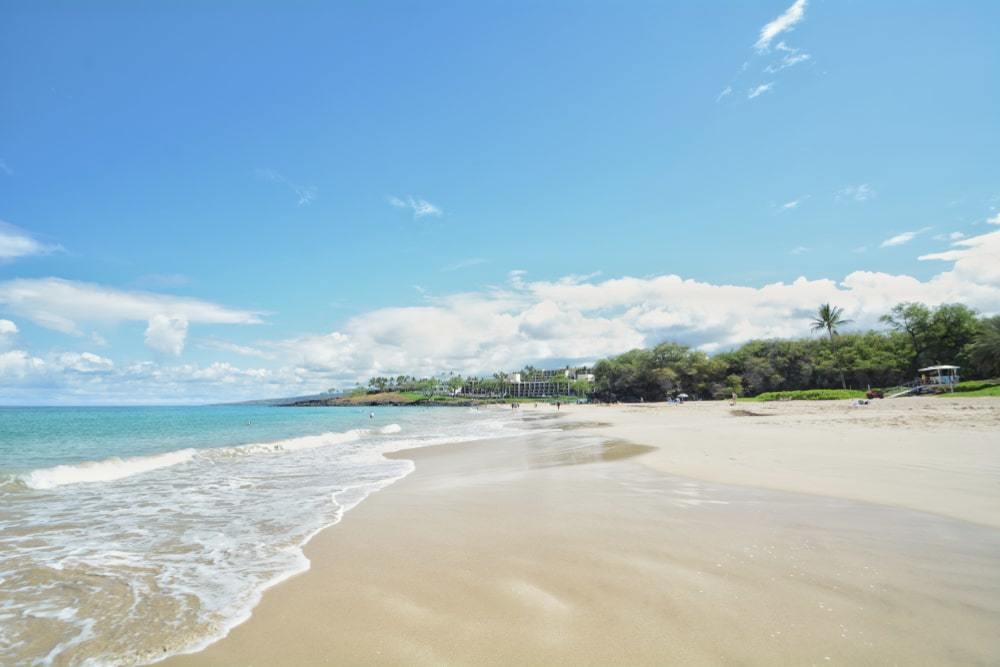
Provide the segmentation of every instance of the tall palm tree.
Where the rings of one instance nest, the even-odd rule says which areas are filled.
[[[843,318],[843,309],[826,303],[819,306],[816,316],[813,317],[811,327],[813,331],[826,331],[829,337],[842,384],[842,388],[846,390],[846,381],[840,361],[835,346],[835,336],[838,335],[838,327],[848,324],[852,321]]]

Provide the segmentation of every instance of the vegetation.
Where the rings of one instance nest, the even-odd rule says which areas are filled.
[[[867,392],[860,390],[830,389],[810,389],[808,390],[769,392],[765,392],[754,397],[750,400],[761,401],[800,400],[828,400],[851,399],[865,398]]]
[[[831,347],[831,351],[836,361],[841,382],[842,389],[847,390],[846,380],[843,372],[842,363],[837,355],[835,347],[835,336],[839,335],[839,327],[843,326],[851,322],[843,317],[843,309],[826,303],[821,305],[818,310],[817,314],[812,321],[812,331],[820,331],[824,330],[828,333]]]
[[[960,382],[954,387],[954,392],[963,396],[1000,396],[1000,379],[993,380]]]
[[[822,338],[753,340],[736,349],[712,355],[670,341],[648,349],[636,349],[596,363],[593,383],[528,366],[521,370],[522,381],[548,379],[558,383],[556,391],[573,396],[519,399],[525,403],[557,400],[571,402],[584,395],[607,401],[655,401],[682,394],[701,399],[755,396],[757,400],[862,398],[868,388],[891,388],[914,379],[920,367],[945,363],[962,366],[961,375],[968,379],[1000,377],[1000,315],[984,319],[963,304],[944,304],[933,308],[919,303],[899,303],[880,319],[888,329],[844,333],[840,329],[850,323],[842,309],[829,303],[820,305],[811,320],[812,330],[827,334]],[[466,378],[452,374],[445,378],[375,377],[337,401],[341,404],[463,404],[510,401],[508,375],[498,372],[483,378]],[[1000,395],[1000,383],[979,382],[958,384],[955,391],[964,395]],[[458,389],[472,383],[479,399],[457,394]]]
[[[733,394],[752,396],[774,392],[801,392],[805,390],[855,389],[848,397],[857,397],[869,387],[892,387],[915,379],[917,368],[944,362],[962,366],[962,376],[970,379],[1000,376],[1000,317],[982,318],[963,304],[946,304],[933,308],[918,303],[901,303],[882,318],[889,330],[845,333],[837,331],[847,322],[841,309],[824,303],[812,319],[813,328],[827,332],[827,339],[753,340],[734,350],[711,356],[683,345],[667,342],[650,349],[637,349],[596,363],[593,394],[597,399],[626,401],[659,400],[682,393],[698,398],[727,398]],[[994,391],[989,386],[976,391]]]

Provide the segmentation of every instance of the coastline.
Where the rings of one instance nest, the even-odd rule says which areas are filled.
[[[985,399],[968,411],[939,400],[856,409],[842,405],[753,407],[762,417],[736,417],[722,403],[678,406],[569,406],[557,416],[567,431],[464,444],[439,445],[392,454],[416,462],[416,471],[371,497],[311,540],[304,550],[312,569],[268,590],[249,620],[201,652],[166,659],[160,665],[295,664],[652,663],[667,660],[692,664],[796,662],[986,662],[1000,660],[1000,646],[992,630],[1000,620],[1000,531],[990,513],[997,503],[998,445],[989,446],[1000,419],[1000,401]],[[526,419],[547,419],[557,414],[548,407],[522,410]],[[938,435],[951,444],[942,454],[934,444]]]

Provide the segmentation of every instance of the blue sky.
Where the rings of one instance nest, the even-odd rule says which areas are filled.
[[[0,3],[0,403],[181,402],[262,396],[344,386],[374,373],[485,372],[518,366],[582,361],[671,338],[714,352],[753,337],[809,335],[806,311],[826,299],[842,305],[864,327],[897,300],[963,301],[987,313],[1000,311],[1000,223],[998,3],[878,3],[784,0],[710,5],[656,3],[245,3]]]

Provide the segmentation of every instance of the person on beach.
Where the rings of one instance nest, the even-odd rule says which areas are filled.
[[[369,419],[372,420],[374,419],[374,412],[370,412],[369,415]]]

